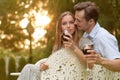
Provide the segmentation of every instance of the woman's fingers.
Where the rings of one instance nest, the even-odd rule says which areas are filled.
[[[41,63],[40,68],[40,70],[47,70],[49,68],[48,64],[47,64],[44,62],[45,63]]]
[[[72,40],[72,35],[68,34],[70,35],[65,36],[65,34],[63,37],[65,40],[70,41]]]
[[[63,41],[64,47],[71,47],[73,43],[68,41],[64,41],[64,43]]]

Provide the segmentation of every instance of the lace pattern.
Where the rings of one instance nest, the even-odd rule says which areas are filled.
[[[81,77],[83,76],[79,74],[82,72],[84,72],[85,69],[84,68],[81,64],[77,57],[76,56],[71,50],[67,49],[62,49],[56,52],[48,58],[47,62],[49,65],[49,69],[45,71],[41,72],[41,80],[79,80],[80,75]]]
[[[81,63],[77,57],[73,52],[72,50],[68,49],[62,49],[58,51],[53,54],[48,58],[47,63],[49,65],[49,69],[45,71],[42,71],[41,74],[41,80],[120,80],[120,73],[118,72],[114,72],[110,71],[103,67],[99,65],[94,65],[93,69],[91,71],[87,72],[85,68]]]

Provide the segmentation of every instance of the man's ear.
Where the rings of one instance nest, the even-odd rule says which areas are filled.
[[[90,25],[94,23],[95,22],[94,19],[90,19],[89,22]]]

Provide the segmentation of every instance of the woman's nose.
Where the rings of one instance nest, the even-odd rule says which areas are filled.
[[[68,22],[67,27],[70,27],[70,24]]]

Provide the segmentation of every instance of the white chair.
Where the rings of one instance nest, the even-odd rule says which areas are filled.
[[[20,74],[20,72],[14,72],[9,74],[12,76],[19,76]]]

